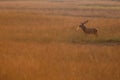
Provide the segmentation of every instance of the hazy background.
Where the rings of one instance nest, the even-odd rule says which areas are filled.
[[[119,4],[118,0],[113,0],[115,1],[111,0],[73,0],[75,1],[71,0],[5,0],[1,0],[0,5],[0,11],[7,11],[9,10],[21,12],[29,12],[45,14],[54,15],[72,16],[74,16],[81,17],[79,16],[86,17],[96,17],[113,18],[120,18],[120,2]]]

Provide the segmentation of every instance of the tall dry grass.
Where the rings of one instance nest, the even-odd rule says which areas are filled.
[[[119,61],[120,53],[119,45],[102,45],[82,44],[80,45],[52,43],[48,44],[29,43],[23,42],[16,42],[12,41],[8,42],[4,41],[1,41],[0,44],[1,45],[0,48],[0,79],[3,80],[49,80],[62,80],[81,80],[79,79],[86,80],[97,80],[95,79],[102,80],[119,80],[120,78],[120,67],[119,69],[120,63],[120,59]]]
[[[119,61],[120,53],[120,45],[118,44],[120,40],[120,27],[119,29],[120,24],[120,20],[118,19],[91,18],[72,17],[43,15],[35,13],[20,12],[10,11],[0,12],[0,80],[119,80],[120,78],[120,59]],[[83,32],[81,30],[78,32],[75,31],[80,22],[85,21],[83,20],[89,19],[89,23],[86,25],[89,27],[94,27],[98,29],[98,33],[99,35],[97,39],[93,36],[85,36]],[[103,43],[107,43],[108,44],[103,44]]]
[[[119,29],[120,24],[120,20],[118,19],[113,19],[95,18],[83,18],[67,17],[57,16],[59,17],[54,16],[42,15],[35,13],[34,14],[25,12],[27,13],[10,12],[8,13],[5,12],[0,14],[0,31],[1,29],[0,33],[1,39],[5,40],[9,39],[8,40],[31,42],[41,42],[39,43],[46,42],[54,42],[69,43],[73,43],[90,42],[102,43],[105,42],[119,42],[120,40],[120,27]],[[85,35],[82,30],[79,30],[79,32],[76,32],[76,27],[79,26],[80,22],[81,22],[88,19],[89,20],[88,24],[85,26],[89,27],[93,27],[98,29],[98,35],[100,35],[96,38],[92,35]]]

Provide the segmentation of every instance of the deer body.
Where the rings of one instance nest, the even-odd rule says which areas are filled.
[[[83,24],[82,22],[79,26],[79,28],[81,28],[85,34],[93,34],[97,36],[97,31],[98,33],[97,29],[93,28],[87,28],[85,25],[85,23],[87,23],[89,21],[85,21]]]
[[[78,26],[83,30],[84,33],[89,34],[93,34],[97,35],[97,29],[93,28],[87,28],[83,25]]]

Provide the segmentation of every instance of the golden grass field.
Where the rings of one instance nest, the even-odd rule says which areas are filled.
[[[108,2],[100,1],[94,2],[94,5],[90,6],[93,2],[85,1],[81,3],[74,2],[53,2],[53,3],[46,1],[35,2],[29,1],[20,1],[14,2],[4,1],[0,3],[0,80],[120,80],[120,19],[119,12],[120,8],[118,2],[111,2],[113,1]],[[87,27],[93,27],[98,29],[98,37],[91,35],[86,35],[80,30],[76,33],[76,28],[79,24],[85,20],[89,20]],[[75,8],[80,4],[80,11],[76,14],[73,13],[77,12],[73,10],[71,11],[65,11],[69,8]],[[66,9],[61,11],[56,9],[60,8],[64,8]],[[91,10],[94,6],[97,6],[93,10],[93,14]],[[101,12],[96,13],[95,10],[97,9]],[[109,10],[113,10],[113,12],[109,13]],[[65,5],[69,3],[71,5]],[[108,4],[106,6],[100,6]],[[81,10],[81,9],[85,9],[85,11]],[[89,3],[89,6],[85,6],[88,5]],[[112,6],[117,5],[119,6]],[[76,15],[79,14],[81,15]]]

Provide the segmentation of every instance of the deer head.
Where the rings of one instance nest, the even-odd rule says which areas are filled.
[[[86,25],[84,24],[88,23],[88,20],[87,20],[83,22],[79,25],[81,26]]]
[[[79,27],[76,28],[76,31],[78,31],[80,27],[82,28],[86,26],[84,26],[87,22],[88,24],[88,20],[85,21],[81,23],[80,23]]]

